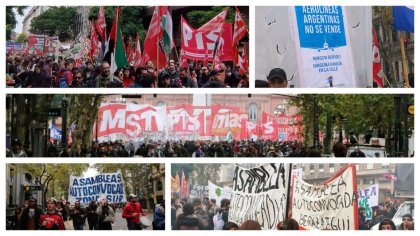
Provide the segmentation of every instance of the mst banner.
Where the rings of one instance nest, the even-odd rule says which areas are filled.
[[[290,165],[281,163],[272,163],[249,169],[245,169],[239,166],[236,167],[233,180],[233,192],[230,205],[229,217],[229,221],[233,222],[239,225],[248,220],[254,220],[260,223],[263,229],[274,229],[279,222],[286,218],[287,194],[289,179],[289,173]]]
[[[340,6],[295,6],[291,12],[293,21],[293,28],[296,46],[296,50],[299,72],[301,75],[301,83],[302,87],[355,87],[356,83],[351,46],[349,42],[348,24],[344,8]]]
[[[81,205],[88,204],[93,200],[98,201],[104,199],[111,203],[119,203],[126,202],[126,199],[124,189],[124,181],[120,172],[110,173],[99,174],[95,176],[91,177],[80,177],[70,176],[69,197],[69,201],[72,205],[76,201],[80,201]]]
[[[293,177],[291,194],[292,218],[296,219],[302,228],[314,230],[358,230],[358,212],[357,193],[355,165],[351,164],[344,167],[331,178],[319,186],[309,184],[294,175]]]

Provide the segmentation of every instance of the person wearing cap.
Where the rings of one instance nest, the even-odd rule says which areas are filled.
[[[158,87],[161,88],[170,88],[171,86],[171,78],[169,73],[165,70],[161,72],[158,77]]]
[[[138,200],[136,195],[132,194],[128,195],[128,199],[130,202],[126,204],[123,210],[122,214],[122,218],[124,218],[127,220],[127,224],[128,230],[142,230],[141,226],[140,225],[140,213],[142,216],[146,216],[142,209],[141,204],[136,200]]]
[[[48,199],[47,202],[47,211],[43,214],[40,216],[41,228],[43,230],[65,230],[65,228],[63,220],[61,214],[58,213],[55,209],[56,205],[56,201],[52,199]]]
[[[22,145],[19,139],[18,138],[14,138],[12,141],[12,148],[10,153],[8,153],[8,157],[27,157],[26,153],[22,150]]]
[[[41,214],[42,216],[42,209],[37,206],[37,199],[33,197],[30,197],[28,201],[28,206],[22,211],[20,221],[19,229],[22,230],[39,230],[41,227],[40,223],[39,225]]]
[[[210,81],[203,85],[203,88],[224,88],[228,87],[224,84],[225,80],[225,71],[219,68],[220,69],[215,69],[211,71],[210,76]]]
[[[267,78],[267,79],[269,83],[269,87],[274,88],[286,88],[288,84],[287,76],[284,70],[280,68],[275,68],[271,70]]]

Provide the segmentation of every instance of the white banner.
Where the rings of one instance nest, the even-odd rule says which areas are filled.
[[[278,67],[284,69],[289,80],[289,85],[296,87],[310,87],[302,83],[304,78],[298,68],[298,64],[301,63],[297,58],[297,50],[296,45],[299,38],[293,34],[292,27],[297,27],[296,22],[296,18],[292,16],[291,12],[296,16],[295,9],[284,6],[256,7],[256,46],[255,50],[256,60],[256,79],[261,80],[266,80],[271,69]],[[346,43],[351,46],[352,61],[354,68],[353,73],[356,79],[355,87],[363,87],[372,86],[372,68],[371,64],[372,52],[372,8],[369,6],[347,6],[341,8],[348,14],[343,15],[344,23],[348,25],[346,29]],[[339,84],[336,77],[333,77],[333,85],[335,88]],[[330,86],[324,81],[320,81],[323,82],[315,87]],[[322,36],[321,48],[323,48],[325,41]],[[302,54],[303,57],[309,57],[306,59],[314,59],[306,54]],[[321,50],[320,53],[325,53],[325,50]],[[330,48],[333,45],[329,44]],[[311,79],[313,75],[310,74]]]
[[[209,199],[215,199],[218,207],[221,207],[221,200],[226,199],[231,199],[233,190],[230,188],[223,188],[216,185],[208,181],[208,187],[209,195]]]
[[[294,176],[291,193],[292,205],[292,218],[296,220],[300,226],[306,229],[317,230],[354,230],[358,229],[358,214],[357,193],[356,180],[355,165],[351,164],[344,167],[334,176],[321,185],[312,185],[305,182],[301,179]]]
[[[259,222],[263,229],[275,229],[277,224],[286,218],[287,194],[289,179],[289,164],[277,163],[263,165],[252,169],[244,169],[238,166],[236,167],[233,182],[233,192],[230,206],[229,217],[229,221],[233,222],[239,225],[248,220],[253,220]]]
[[[375,184],[363,189],[358,189],[358,206],[360,207],[364,207],[366,210],[366,220],[371,220],[373,215],[372,207],[380,205],[379,204],[379,184]]]
[[[95,176],[91,177],[80,177],[70,176],[69,197],[68,201],[73,205],[78,200],[82,205],[89,204],[93,200],[97,201],[105,199],[111,203],[119,203],[126,202],[125,192],[124,187],[124,181],[120,172],[110,173],[99,174]]]

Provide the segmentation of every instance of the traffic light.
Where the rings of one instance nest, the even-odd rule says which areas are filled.
[[[52,109],[48,109],[47,114],[47,116],[58,117],[56,116],[61,116],[61,109],[57,108],[50,108]]]

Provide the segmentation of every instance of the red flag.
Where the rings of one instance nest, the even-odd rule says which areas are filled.
[[[381,67],[381,59],[379,51],[379,45],[377,36],[376,32],[374,28],[372,28],[373,40],[373,81],[377,83],[379,87],[383,88],[383,81],[382,77],[383,73]]]
[[[140,42],[138,33],[136,33],[136,38],[135,55],[135,61],[134,65],[136,70],[142,63],[142,58],[141,54],[142,55],[140,46]]]
[[[239,65],[239,58],[240,58],[237,46],[235,44],[233,47],[232,45],[233,53],[233,64],[234,66]]]
[[[180,59],[179,58],[180,67],[190,68],[189,67],[188,61],[184,56],[184,54],[182,49],[181,48]]]
[[[181,195],[180,193],[181,198],[188,196],[188,191],[187,182],[184,172],[183,168],[182,170],[181,186]]]
[[[94,20],[92,20],[91,33],[91,42],[90,40],[91,48],[89,53],[89,57],[92,58],[94,53],[98,47],[99,43],[99,41],[95,28]]]
[[[246,48],[244,47],[243,49],[242,56],[240,60],[241,60],[239,65],[240,67],[239,73],[242,75],[249,72],[249,68],[248,57],[246,52]]]
[[[236,6],[236,10],[234,26],[233,39],[232,44],[235,45],[239,42],[240,39],[246,35],[248,31],[245,23],[243,20],[237,7]]]
[[[28,45],[27,49],[28,53],[29,51],[32,47],[35,47],[35,52],[36,50],[36,44],[38,43],[38,39],[32,34],[30,34],[28,38]]]
[[[393,181],[398,179],[395,175],[389,174],[385,173],[387,174],[383,174],[383,176],[385,179]]]
[[[106,40],[105,29],[106,31],[106,23],[104,10],[104,6],[101,6],[99,12],[96,24],[96,28],[99,33],[100,37],[101,35],[102,42],[105,42]]]
[[[197,31],[211,31],[216,29],[220,27],[224,22],[228,12],[228,7],[226,7],[225,10],[220,13],[212,19],[200,27]]]
[[[161,7],[156,6],[151,20],[144,44],[144,53],[148,55],[155,66],[158,67],[157,69],[165,68],[166,64],[166,57],[164,52],[160,46],[160,42],[163,38],[163,33],[162,26],[161,22],[162,14],[168,6],[159,6]]]
[[[134,55],[134,51],[132,47],[132,38],[131,35],[129,38],[129,42],[126,50],[127,50],[128,55],[127,56],[129,65],[130,64],[131,64],[133,60]]]

